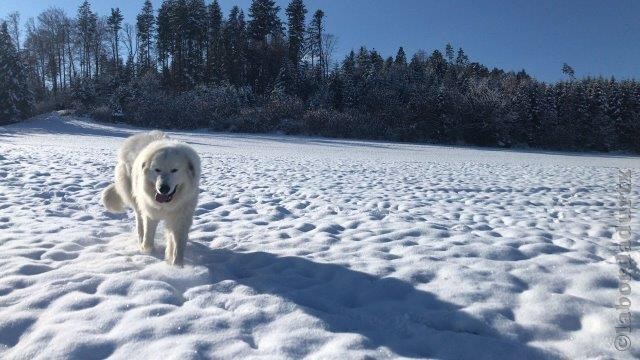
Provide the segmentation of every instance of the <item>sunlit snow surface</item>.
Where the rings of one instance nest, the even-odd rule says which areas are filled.
[[[640,157],[505,151],[266,135],[207,134],[203,132],[171,133],[195,147],[203,162],[202,191],[190,237],[184,268],[169,267],[162,261],[164,244],[160,231],[154,256],[138,253],[132,214],[109,214],[99,202],[99,192],[112,180],[116,151],[125,137],[139,130],[50,115],[0,129],[0,359],[114,358],[119,359],[299,358],[330,359],[418,357],[445,359],[640,358],[640,337],[631,333],[632,349],[622,354],[613,347],[618,312],[613,305],[619,296],[615,247],[611,245],[618,214],[618,169],[631,169],[636,185],[632,192],[634,240],[640,239],[639,191]],[[640,316],[640,275],[635,268],[631,299],[636,321]]]

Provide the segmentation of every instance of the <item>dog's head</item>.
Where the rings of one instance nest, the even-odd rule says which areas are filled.
[[[178,200],[185,194],[191,194],[197,187],[199,175],[199,161],[192,149],[186,146],[168,146],[161,147],[156,151],[152,153],[149,157],[142,165],[148,189],[153,193],[153,197],[158,204],[169,204]]]

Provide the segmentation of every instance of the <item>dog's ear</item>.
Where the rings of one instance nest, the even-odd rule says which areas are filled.
[[[192,161],[190,160],[188,160],[188,171],[192,179],[195,179],[195,168]]]

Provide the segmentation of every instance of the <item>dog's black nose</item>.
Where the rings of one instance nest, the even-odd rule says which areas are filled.
[[[170,189],[170,187],[168,185],[164,184],[162,184],[159,189],[160,194],[164,194],[162,195],[169,193]]]

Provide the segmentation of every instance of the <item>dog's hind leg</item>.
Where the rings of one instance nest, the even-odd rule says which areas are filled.
[[[157,226],[159,221],[150,218],[146,216],[142,217],[143,223],[143,237],[141,245],[141,251],[147,253],[151,253],[154,248],[154,239]]]
[[[119,193],[115,184],[111,184],[101,192],[101,198],[102,202],[107,209],[112,212],[124,212],[125,210],[124,206],[124,202],[122,198]]]

